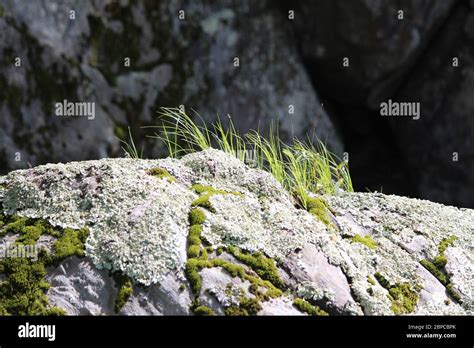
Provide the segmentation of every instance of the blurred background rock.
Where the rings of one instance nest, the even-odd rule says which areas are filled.
[[[52,162],[92,159],[124,155],[117,138],[125,136],[129,125],[139,148],[143,146],[146,158],[163,155],[159,143],[145,136],[153,131],[140,127],[159,124],[159,107],[184,105],[187,111],[195,110],[208,122],[230,115],[241,132],[257,128],[265,132],[272,120],[277,120],[283,139],[316,135],[338,155],[348,151],[355,189],[363,191],[367,189],[418,197],[465,207],[474,207],[474,117],[474,1],[437,0],[326,0],[285,2],[253,0],[185,1],[44,1],[0,0],[0,170],[2,175],[10,170]],[[422,119],[380,117],[379,102],[390,99],[402,101],[420,101]],[[96,119],[56,117],[53,104],[64,100],[96,102]],[[453,56],[459,58],[459,67],[452,67]],[[342,65],[343,57],[349,57],[349,68]],[[21,67],[14,66],[16,57],[21,58]],[[124,65],[124,58],[130,58],[130,67]],[[403,10],[403,20],[398,19],[398,10]],[[453,152],[458,153],[458,161],[453,161]]]

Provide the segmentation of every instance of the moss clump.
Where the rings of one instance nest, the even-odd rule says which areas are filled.
[[[194,225],[200,225],[205,222],[206,218],[205,214],[204,213],[201,209],[197,208],[193,208],[189,214],[189,222],[191,226]]]
[[[370,287],[366,289],[367,293],[369,293],[369,295],[373,296],[374,294],[373,289]]]
[[[241,297],[239,300],[239,305],[233,305],[225,308],[224,311],[225,315],[230,316],[253,316],[257,314],[262,308],[257,298],[251,298]]]
[[[375,249],[379,246],[378,245],[373,239],[370,235],[362,236],[358,234],[357,234],[349,239],[353,242],[354,242],[362,244],[366,246],[370,249]]]
[[[462,300],[460,294],[454,289],[453,284],[450,283],[446,286],[446,290],[451,297],[456,301],[459,303],[462,303]]]
[[[331,219],[329,210],[327,204],[323,198],[319,197],[311,197],[307,196],[305,200],[305,206],[307,211],[311,214],[317,218],[327,226],[332,227],[333,225]]]
[[[423,266],[439,280],[446,288],[447,293],[456,301],[459,303],[463,303],[460,295],[454,288],[453,284],[451,284],[450,279],[445,269],[447,263],[447,259],[445,255],[445,252],[448,247],[453,245],[453,243],[458,239],[454,235],[443,239],[438,246],[438,255],[434,257],[433,261],[425,259],[420,261],[421,265]]]
[[[221,246],[219,246],[216,250],[216,255],[219,256],[224,252],[224,248]]]
[[[203,195],[199,197],[192,202],[192,206],[199,206],[208,210],[211,212],[215,213],[216,212],[211,203],[209,199],[210,199],[211,195]]]
[[[411,313],[415,310],[418,300],[419,296],[419,292],[417,289],[413,289],[409,284],[405,283],[398,283],[389,289],[389,294],[391,298],[392,302],[391,310],[396,314],[404,314]]]
[[[118,286],[118,290],[116,298],[114,305],[114,312],[118,314],[129,299],[133,292],[133,287],[132,280],[128,277],[120,273],[115,273],[114,278]]]
[[[84,256],[84,244],[89,232],[86,228],[79,230],[56,228],[51,225],[45,220],[14,216],[3,216],[2,220],[5,224],[2,234],[11,232],[19,235],[14,243],[17,247],[35,244],[42,235],[50,235],[58,238],[53,245],[53,251],[50,255],[45,249],[41,249],[38,254],[38,258],[34,260],[24,257],[8,257],[0,262],[0,273],[4,274],[5,280],[0,283],[0,307],[4,313],[15,315],[66,315],[65,311],[57,307],[49,307],[46,292],[50,286],[44,279],[46,272],[46,266],[54,266],[71,255]]]
[[[226,194],[238,195],[240,196],[243,195],[239,192],[232,191],[228,191],[216,189],[211,186],[199,184],[193,184],[191,188],[197,193],[201,195],[203,194],[205,195]]]
[[[262,279],[270,281],[272,284],[281,289],[285,287],[285,285],[278,272],[278,270],[273,260],[264,256],[262,253],[258,252],[251,254],[244,253],[240,251],[235,247],[229,246],[227,249],[232,255],[252,268]]]
[[[386,289],[390,288],[390,282],[380,273],[378,272],[374,274],[374,276],[381,286],[385,288]]]
[[[60,238],[54,243],[53,248],[54,252],[51,256],[51,261],[53,264],[57,264],[66,258],[71,256],[84,257],[85,242],[89,234],[88,228],[84,228],[79,230],[75,230],[68,228],[66,228]]]
[[[214,316],[215,314],[215,312],[210,308],[206,306],[200,305],[194,309],[194,314],[198,316]]]
[[[195,258],[199,256],[200,251],[200,247],[197,245],[190,245],[187,250],[187,254],[188,258]]]
[[[392,286],[389,281],[378,272],[374,276],[380,284],[383,287],[389,292],[388,297],[392,303],[391,310],[396,314],[406,314],[411,313],[415,310],[419,297],[419,292],[422,288],[418,286],[413,287],[409,284],[405,283],[398,283]]]
[[[368,282],[372,285],[376,285],[376,283],[374,279],[369,275],[367,278]]]
[[[178,287],[179,292],[183,292],[186,288],[185,284],[180,284],[179,289]]]
[[[9,315],[65,315],[65,311],[56,307],[48,308],[48,300],[46,293],[50,286],[44,279],[46,272],[43,262],[35,262],[26,258],[7,258],[2,261],[2,267],[6,280],[0,283],[0,306],[3,312]]]
[[[446,286],[448,283],[448,279],[446,275],[444,274],[442,270],[438,269],[438,267],[428,260],[426,259],[420,261],[421,265],[422,265],[439,280],[442,284]]]
[[[199,294],[202,286],[202,283],[201,278],[199,274],[200,267],[199,260],[195,259],[192,258],[187,261],[185,268],[185,275],[187,279],[194,294]]]
[[[307,301],[301,298],[295,298],[293,302],[293,305],[299,310],[312,316],[328,316],[329,314],[325,311],[321,309],[317,306],[315,306],[311,304]]]
[[[171,175],[166,169],[158,167],[156,167],[148,170],[148,174],[160,179],[167,179],[167,181],[171,183],[176,182],[176,178]]]

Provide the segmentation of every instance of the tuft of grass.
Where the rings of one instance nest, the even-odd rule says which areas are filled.
[[[143,146],[139,152],[138,150],[133,139],[133,138],[130,127],[128,127],[128,139],[118,138],[119,140],[123,145],[122,144],[122,149],[127,156],[128,157],[135,159],[142,159],[143,157]]]
[[[352,183],[349,172],[348,163],[344,161],[338,163],[337,159],[329,152],[324,144],[319,141],[315,146],[310,139],[304,142],[294,138],[293,144],[286,144],[281,141],[279,134],[278,127],[271,125],[268,138],[264,137],[257,131],[253,130],[242,136],[238,132],[229,116],[227,129],[219,119],[214,125],[207,126],[198,114],[199,125],[184,111],[178,108],[163,108],[160,114],[162,121],[162,125],[158,127],[159,131],[152,136],[162,141],[168,150],[168,156],[176,158],[186,154],[211,148],[217,148],[245,162],[249,151],[253,152],[255,156],[252,160],[258,168],[270,172],[286,189],[297,197],[306,209],[307,192],[318,194],[333,194],[339,190],[353,191]]]

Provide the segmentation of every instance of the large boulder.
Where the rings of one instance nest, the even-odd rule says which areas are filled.
[[[205,1],[105,1],[97,2],[55,1],[25,3],[17,0],[5,0],[0,7],[0,109],[1,116],[0,139],[0,170],[5,173],[9,169],[52,162],[101,158],[122,154],[117,136],[123,138],[129,124],[139,148],[144,146],[146,156],[156,156],[160,150],[158,143],[147,140],[144,135],[152,133],[149,129],[144,130],[139,127],[156,124],[160,106],[184,106],[189,113],[194,109],[207,121],[215,120],[218,113],[225,121],[229,113],[240,130],[245,131],[260,124],[261,131],[267,129],[272,119],[279,121],[283,139],[294,135],[302,137],[313,131],[337,152],[342,152],[342,145],[330,120],[324,110],[298,57],[297,50],[288,31],[289,23],[268,1],[222,1],[218,3]],[[95,117],[57,117],[55,104],[62,101],[95,103]]]
[[[39,244],[45,249],[37,259],[23,265],[26,271],[38,263],[45,263],[44,284],[39,288],[48,295],[43,304],[47,308],[58,307],[70,315],[82,314],[165,315],[186,314],[269,315],[324,314],[336,315],[451,314],[473,314],[474,306],[472,294],[473,256],[470,250],[474,233],[474,211],[446,206],[426,201],[373,193],[343,193],[319,198],[323,207],[316,216],[297,206],[295,201],[269,173],[249,167],[235,158],[217,150],[210,149],[178,159],[138,160],[121,158],[47,165],[11,172],[0,179],[0,202],[2,210],[0,244],[24,247]],[[1,268],[3,281],[9,284],[16,269],[9,266],[14,260],[7,258]],[[8,297],[0,301],[0,311],[15,310]]]

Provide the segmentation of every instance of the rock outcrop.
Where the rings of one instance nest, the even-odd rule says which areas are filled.
[[[473,253],[474,211],[446,206],[426,201],[373,193],[339,193],[318,198],[324,203],[319,214],[314,215],[298,207],[295,201],[269,173],[248,167],[240,161],[220,151],[211,149],[175,159],[139,160],[121,158],[47,165],[11,172],[0,179],[0,200],[3,212],[0,233],[2,244],[19,247],[41,245],[43,249],[36,261],[24,264],[24,273],[37,263],[43,263],[45,270],[40,287],[45,294],[44,306],[49,311],[71,314],[175,315],[179,314],[272,315],[391,315],[396,314],[473,315]],[[11,266],[13,260],[5,258],[1,267],[3,283],[13,284],[18,268]],[[16,314],[20,305],[12,300],[0,299],[0,312]],[[21,286],[10,296],[20,299]]]

